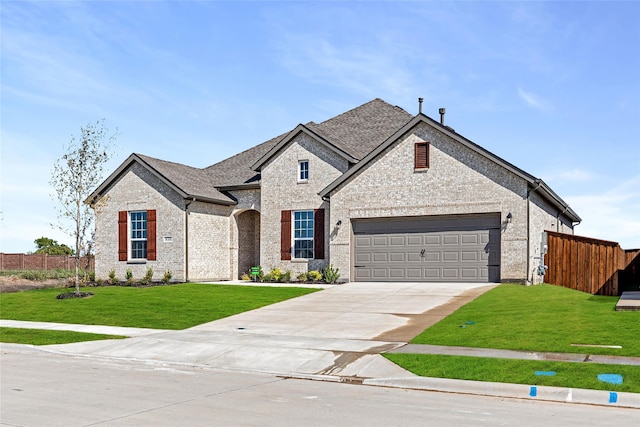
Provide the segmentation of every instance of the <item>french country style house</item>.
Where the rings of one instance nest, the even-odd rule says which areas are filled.
[[[543,231],[549,230],[572,234],[580,218],[546,183],[486,150],[443,124],[443,108],[439,122],[419,112],[415,116],[378,98],[321,123],[310,122],[203,169],[132,153],[92,194],[91,199],[102,199],[96,210],[96,277],[105,279],[112,269],[121,278],[129,268],[136,277],[142,277],[150,266],[157,280],[169,269],[176,281],[235,280],[253,266],[262,266],[265,272],[277,267],[291,271],[293,277],[302,272],[322,269],[329,264],[339,269],[343,281],[531,282],[535,280],[540,257],[544,250]]]

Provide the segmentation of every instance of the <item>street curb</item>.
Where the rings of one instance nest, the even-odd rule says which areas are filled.
[[[366,385],[419,390],[513,398],[532,400],[550,401],[566,403],[572,403],[640,409],[640,393],[618,392],[611,391],[543,386],[463,380],[459,380],[425,377],[416,377],[414,378],[396,378],[364,379],[362,384]]]

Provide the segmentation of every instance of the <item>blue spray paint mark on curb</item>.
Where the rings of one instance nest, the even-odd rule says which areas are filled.
[[[618,374],[598,374],[597,378],[600,381],[612,384],[616,384],[618,385],[623,383],[623,379],[622,375]]]
[[[537,387],[533,386],[531,386],[529,395],[532,397],[536,397],[537,395]]]
[[[617,401],[617,393],[615,392],[610,392],[609,403],[616,403]]]
[[[556,374],[556,372],[554,371],[535,371],[535,375],[538,376],[555,376]]]

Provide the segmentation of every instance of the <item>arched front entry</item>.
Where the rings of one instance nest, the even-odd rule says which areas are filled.
[[[258,266],[260,263],[260,213],[255,210],[247,210],[240,213],[236,216],[236,221],[238,233],[238,259],[238,278],[245,273],[248,274],[252,266]]]

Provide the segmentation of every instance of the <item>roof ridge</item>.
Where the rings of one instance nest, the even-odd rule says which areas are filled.
[[[310,124],[314,124],[318,126],[322,125],[330,121],[332,121],[346,115],[351,113],[356,110],[361,109],[375,102],[379,102],[393,108],[398,109],[408,114],[411,114],[397,105],[393,105],[378,97],[373,99],[358,106],[351,108],[351,109],[330,118],[323,121],[319,123],[309,122]]]
[[[156,161],[174,165],[185,167],[196,170],[204,171],[206,169],[204,168],[200,168],[192,166],[182,163],[175,162],[158,158],[134,152],[133,154],[146,161],[148,159],[154,161]]]

